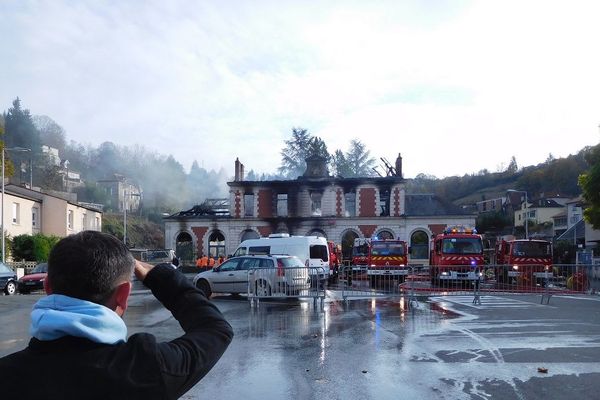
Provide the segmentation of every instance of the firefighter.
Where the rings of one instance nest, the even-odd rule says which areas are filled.
[[[206,255],[202,255],[199,262],[199,267],[202,269],[206,269],[208,265],[208,257]]]

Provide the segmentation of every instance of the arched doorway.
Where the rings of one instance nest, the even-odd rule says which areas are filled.
[[[260,235],[255,231],[251,229],[246,229],[248,230],[243,231],[240,239],[240,242],[251,239],[256,239],[260,238]]]
[[[186,232],[181,232],[177,235],[176,239],[175,254],[179,259],[181,264],[194,264],[193,241],[192,236]]]
[[[412,259],[429,259],[429,238],[428,233],[422,230],[418,230],[411,233],[410,244],[410,254]]]
[[[357,233],[351,230],[347,230],[343,235],[341,244],[342,250],[342,259],[343,261],[352,259],[352,249],[354,244],[354,240],[360,236]]]
[[[213,231],[209,237],[208,250],[208,256],[213,257],[226,256],[225,241],[225,237],[221,232],[217,231]]]
[[[378,239],[383,240],[390,239],[394,239],[394,233],[389,230],[384,230],[386,229],[379,231],[376,236]]]

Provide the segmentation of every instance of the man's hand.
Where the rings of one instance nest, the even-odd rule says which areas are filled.
[[[146,276],[150,270],[154,267],[153,265],[136,260],[135,262],[134,271],[135,275],[139,281],[143,282]]]

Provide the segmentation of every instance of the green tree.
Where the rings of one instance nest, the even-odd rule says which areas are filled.
[[[295,178],[303,174],[306,168],[306,164],[305,160],[309,154],[309,147],[311,144],[312,137],[305,128],[292,128],[292,138],[285,141],[285,146],[281,151],[282,160],[281,161],[281,166],[277,169],[282,175],[288,178]]]
[[[309,141],[308,148],[306,152],[306,158],[312,156],[317,156],[325,158],[328,163],[331,157],[327,149],[326,143],[322,139],[318,137],[312,137]]]
[[[518,167],[517,162],[515,156],[513,156],[512,155],[511,160],[507,168],[507,173],[512,174],[516,174],[514,173],[518,172]]]
[[[364,176],[373,176],[373,168],[375,164],[375,159],[370,156],[370,152],[362,142],[357,139],[353,139],[350,144],[350,148],[346,154],[346,158],[351,172],[351,176],[357,177]]]
[[[52,235],[48,236],[41,234],[37,234],[33,235],[23,234],[14,237],[9,243],[12,253],[13,258],[17,260],[21,260],[41,262],[47,261],[50,251],[53,247],[61,238]]]
[[[32,120],[34,125],[39,132],[41,144],[57,149],[61,155],[65,151],[66,145],[66,138],[64,129],[55,121],[51,118],[42,114],[41,116],[33,116]]]
[[[13,107],[9,108],[8,112],[4,114],[5,124],[5,142],[6,148],[25,148],[30,149],[30,152],[17,152],[7,153],[7,157],[14,161],[14,165],[21,165],[25,166],[25,176],[30,176],[27,172],[27,168],[31,168],[32,165],[39,165],[39,158],[42,153],[39,132],[36,128],[29,110],[21,108],[21,100],[17,97],[13,102]]]
[[[73,192],[77,194],[78,201],[90,203],[103,204],[107,204],[109,199],[107,198],[109,197],[105,190],[99,187],[94,183],[87,182],[84,186],[73,189]]]
[[[14,167],[13,163],[9,160],[5,158],[5,176],[12,176],[14,173]],[[4,151],[5,144],[4,139],[4,128],[3,124],[0,124],[0,137],[2,137],[2,141],[0,143],[0,151]],[[2,123],[4,119],[2,117]]]
[[[332,172],[334,176],[344,177],[348,177],[352,176],[352,172],[349,164],[346,158],[346,156],[342,151],[338,149],[334,153],[331,158],[331,164]]]
[[[586,221],[592,225],[594,229],[600,229],[600,144],[589,149],[585,155],[585,159],[590,167],[587,171],[579,176],[579,184],[583,191],[583,198],[587,201],[588,205],[584,212],[584,217]]]

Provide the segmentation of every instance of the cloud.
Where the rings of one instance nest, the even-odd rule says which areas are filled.
[[[195,159],[207,168],[233,170],[233,162],[238,156],[249,171],[272,172],[279,166],[281,150],[293,127],[303,127],[326,141],[329,150],[346,149],[352,138],[360,138],[376,158],[403,155],[406,177],[424,173],[442,176],[475,172],[485,168],[492,171],[515,156],[520,166],[542,162],[549,153],[563,157],[597,141],[600,56],[595,49],[600,30],[594,19],[600,6],[593,2],[564,3],[551,1],[459,2],[451,1],[314,2],[271,1],[243,2],[145,2],[123,1],[106,4],[89,1],[11,1],[0,4],[0,14],[5,15],[0,34],[5,40],[0,101],[7,108],[17,95],[33,113],[49,115],[65,128],[69,139],[94,144],[109,141],[124,145],[142,144],[161,153],[171,154],[188,168]]]

